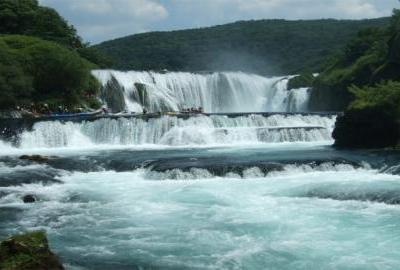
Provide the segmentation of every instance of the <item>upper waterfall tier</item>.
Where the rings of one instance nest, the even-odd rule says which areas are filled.
[[[165,73],[129,71],[125,72],[110,70],[96,70],[92,73],[102,82],[102,97],[104,102],[114,113],[125,110],[138,112],[145,108],[150,112],[167,111],[178,111],[185,108],[202,107],[205,112],[300,112],[307,111],[309,95],[308,88],[287,90],[288,77],[278,77],[270,78],[239,72],[224,72],[205,74],[199,74],[180,72],[171,72]]]

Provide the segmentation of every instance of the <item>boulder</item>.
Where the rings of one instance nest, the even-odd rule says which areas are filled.
[[[378,148],[393,147],[397,145],[399,137],[399,126],[393,114],[387,112],[382,108],[366,108],[362,109],[355,109],[347,111],[342,116],[338,117],[333,134],[333,138],[335,139],[335,146],[342,148]]]
[[[34,196],[30,194],[24,196],[23,197],[22,199],[24,203],[34,203],[36,200],[35,196]]]
[[[59,270],[64,269],[57,256],[50,250],[45,232],[41,231],[35,231],[37,232],[32,232],[21,235],[14,236],[0,243],[0,269],[5,270]]]

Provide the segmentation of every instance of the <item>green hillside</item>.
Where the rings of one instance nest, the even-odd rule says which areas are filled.
[[[77,34],[75,28],[66,21],[53,9],[41,6],[37,0],[0,0],[0,111],[14,109],[20,106],[36,109],[45,104],[54,110],[59,106],[63,106],[73,109],[77,107],[99,107],[98,101],[95,97],[99,89],[99,84],[91,74],[91,69],[100,67],[105,63],[104,58],[94,49],[87,46]]]
[[[355,21],[347,20],[323,20],[297,21],[275,20],[242,21],[230,24],[206,28],[166,32],[154,32],[134,35],[102,43],[95,47],[109,56],[114,62],[114,68],[126,70],[130,69],[141,70],[159,70],[163,69],[187,71],[218,70],[239,70],[267,74],[292,74],[307,71],[319,71],[327,56],[339,50],[362,29],[368,27],[385,27],[389,22],[388,18],[375,19]]]

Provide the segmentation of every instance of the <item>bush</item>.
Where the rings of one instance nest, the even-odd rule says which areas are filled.
[[[69,107],[84,106],[86,97],[96,95],[98,92],[99,85],[92,76],[90,72],[92,65],[87,61],[83,59],[75,52],[55,43],[46,41],[36,38],[24,36],[5,36],[0,38],[0,55],[8,56],[0,59],[0,69],[2,68],[8,72],[0,72],[0,99],[2,108],[5,108],[10,99],[10,106],[23,105],[23,100],[31,100],[36,103],[60,103]]]

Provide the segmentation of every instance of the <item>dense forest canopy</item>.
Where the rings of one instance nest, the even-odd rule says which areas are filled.
[[[5,34],[14,34],[34,36],[59,43],[71,48],[80,48],[84,46],[74,27],[70,25],[53,9],[46,7],[39,6],[38,1],[36,0],[2,0],[0,3],[0,33]]]
[[[105,42],[95,47],[111,57],[115,63],[114,68],[129,70],[159,70],[163,69],[192,71],[215,70],[239,70],[271,75],[276,74],[293,74],[307,71],[312,72],[318,72],[328,55],[338,51],[362,29],[368,27],[381,27],[388,26],[389,18],[374,19],[357,21],[345,20],[322,20],[300,21],[272,20],[242,21],[230,24],[206,28],[166,32],[158,32],[139,34]]]

